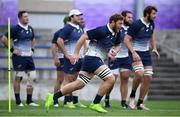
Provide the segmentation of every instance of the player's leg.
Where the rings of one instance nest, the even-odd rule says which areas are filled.
[[[73,104],[77,107],[85,108],[88,106],[86,106],[79,101],[79,96],[81,91],[79,90],[72,92],[72,98]],[[76,72],[75,77],[77,80],[78,76],[78,75],[81,69],[82,65],[82,63],[83,59],[81,58],[80,58],[77,63],[76,63],[74,67],[75,67],[75,72]]]
[[[109,61],[111,60],[105,61],[109,63],[107,63],[109,68],[110,68],[112,72],[115,77],[115,81],[117,78],[118,76],[119,78],[119,71],[120,63],[119,65],[120,61],[119,60],[121,59],[117,58],[116,57],[115,61]],[[105,98],[104,107],[109,108],[110,106],[110,94],[112,90],[114,85],[110,88],[110,89],[105,96]]]
[[[74,91],[81,89],[91,80],[92,74],[90,74],[86,72],[80,72],[78,79],[66,85],[59,91],[54,94],[54,95],[49,93],[46,98],[46,102],[45,107],[46,105],[46,110],[48,111],[50,106],[52,105],[54,101],[63,96],[71,93]]]
[[[131,70],[129,69],[124,69],[124,68],[120,70],[120,82],[121,80],[120,85],[121,100],[121,107],[126,108],[124,109],[128,108],[128,104],[127,106],[126,102],[128,91],[128,80],[131,73]]]
[[[74,81],[76,78],[75,65],[72,65],[69,60],[69,59],[64,58],[64,74],[65,72],[64,81],[64,86],[65,86],[70,83]],[[68,94],[66,94],[64,98],[64,106],[70,108],[75,108],[74,104],[73,106],[72,97],[72,93]]]
[[[21,101],[20,96],[20,83],[24,75],[24,66],[25,68],[24,64],[24,60],[23,57],[15,55],[15,54],[12,55],[12,59],[13,67],[14,71],[16,71],[15,75],[15,79],[13,84],[15,97],[16,101],[16,105],[20,106],[24,106]]]
[[[36,107],[40,105],[36,103],[32,100],[33,90],[35,88],[33,88],[35,84],[37,78],[36,76],[35,65],[32,57],[24,57],[25,63],[25,69],[27,76],[27,85],[26,89],[27,93],[27,98],[26,103],[27,105]]]
[[[30,71],[28,71],[26,72],[27,76],[27,88],[26,86],[27,96],[26,103],[27,105],[36,107],[40,105],[39,104],[35,103],[32,98],[33,92],[33,88],[36,81],[36,71],[34,70]]]
[[[105,81],[102,83],[94,100],[91,104],[90,107],[91,109],[96,111],[99,112],[106,113],[107,111],[105,109],[104,110],[100,104],[100,102],[102,98],[110,89],[111,88],[112,88],[115,82],[115,78],[110,69],[105,65],[101,65],[95,72],[96,75],[103,80]]]
[[[132,86],[132,90],[130,96],[129,102],[129,106],[131,109],[135,109],[135,97],[136,91],[138,87],[142,81],[144,74],[144,68],[142,62],[143,61],[137,61],[139,62],[134,62],[133,65],[133,69],[135,73],[135,78],[133,80]]]
[[[16,105],[20,106],[24,106],[21,101],[20,94],[20,83],[22,79],[22,77],[24,73],[22,72],[16,72],[16,73],[13,85],[14,89],[15,98],[16,102]]]
[[[147,94],[148,94],[149,89],[152,78],[152,74],[153,74],[152,70],[152,66],[146,66],[144,72],[144,76],[140,90],[140,94],[139,99],[137,105],[137,109],[147,110],[151,110],[143,105],[143,101],[146,95]]]
[[[140,92],[139,99],[137,103],[137,109],[148,110],[150,109],[146,107],[145,107],[143,103],[144,98],[145,96],[148,92],[150,85],[153,73],[152,66],[152,60],[151,55],[149,51],[145,51],[147,52],[141,52],[141,54],[140,54],[144,67],[144,74],[142,84],[140,88]]]
[[[64,98],[64,107],[73,108],[75,108],[74,104],[73,106],[72,97],[72,91],[70,94],[66,94]],[[65,80],[64,85],[65,86],[72,82],[76,79],[74,75],[67,73],[65,73],[65,79],[64,82]]]
[[[57,77],[54,87],[54,93],[58,92],[60,89],[64,80],[64,72],[62,71],[57,71]],[[55,101],[56,103],[55,102],[54,107],[59,107],[58,102],[59,101]]]
[[[110,106],[110,94],[114,86],[115,85],[113,85],[106,94],[105,97],[104,107],[109,108]],[[118,73],[113,70],[112,71],[115,78],[115,81],[119,75],[119,73]],[[117,69],[116,69],[117,71],[119,70]]]
[[[149,108],[145,107],[145,105],[143,103],[144,97],[145,99],[146,94],[148,94],[149,89],[152,78],[153,73],[152,66],[145,66],[144,69],[144,76],[143,81],[141,86],[140,91],[139,99],[137,104],[137,108],[143,110],[151,110]]]

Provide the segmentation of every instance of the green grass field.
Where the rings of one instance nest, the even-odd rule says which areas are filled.
[[[169,116],[180,116],[180,101],[146,101],[146,105],[152,110],[148,111],[132,110],[123,110],[120,106],[119,107],[120,103],[119,101],[112,100],[114,101],[111,101],[111,108],[107,109],[108,111],[108,113],[106,114],[98,113],[89,109],[90,108],[84,108],[68,109],[63,107],[55,108],[52,107],[49,112],[50,113],[46,113],[44,107],[44,103],[43,101],[39,101],[40,107],[27,107],[29,106],[21,107],[17,107],[14,102],[13,100],[12,105],[12,113],[8,113],[8,101],[0,101],[0,116]],[[82,100],[83,104],[89,105],[91,103],[88,101],[83,101]]]

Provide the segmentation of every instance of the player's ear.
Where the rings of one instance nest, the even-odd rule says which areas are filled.
[[[113,19],[112,22],[111,22],[114,27],[116,23]]]

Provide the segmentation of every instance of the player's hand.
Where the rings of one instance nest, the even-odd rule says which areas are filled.
[[[113,55],[110,51],[108,54],[108,59],[109,57],[110,61],[114,61],[116,59],[114,53]]]
[[[22,55],[21,54],[21,51],[19,49],[15,48],[14,47],[13,54],[14,54],[18,56]]]
[[[153,56],[156,56],[157,59],[160,59],[160,55],[157,49],[153,49],[152,52]]]
[[[58,65],[59,67],[61,63],[59,59],[57,58],[55,58],[54,61],[54,65],[58,67]]]
[[[136,62],[141,61],[141,59],[137,53],[135,52],[132,53],[133,61]]]
[[[78,54],[73,54],[70,59],[71,64],[73,64],[73,65],[77,62],[79,58]]]
[[[65,58],[70,60],[71,56],[72,55],[66,54],[64,54],[64,56]]]
[[[110,53],[112,56],[116,56],[118,52],[113,49],[112,50],[111,48]]]
[[[34,53],[34,49],[32,47],[31,52],[31,57]]]

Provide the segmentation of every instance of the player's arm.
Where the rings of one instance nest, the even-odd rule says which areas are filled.
[[[3,35],[0,40],[3,45],[7,48],[8,48],[8,40],[6,36],[4,35]]]
[[[86,40],[86,41],[83,47],[83,55],[85,55],[87,53],[89,44],[89,40]]]
[[[31,46],[32,51],[34,52],[36,43],[35,40],[35,38],[33,38]]]
[[[51,50],[52,54],[54,60],[58,58],[56,50],[57,50],[57,46],[54,42],[51,46]]]
[[[58,47],[57,46],[55,43],[52,43],[51,47],[51,51],[53,56],[55,66],[59,66],[60,64],[60,62],[57,55],[57,51],[56,53]]]
[[[1,41],[6,48],[8,48],[8,31],[6,34],[2,36]],[[11,50],[10,51],[14,54],[18,55],[18,57],[21,53],[21,51],[19,49],[11,47]],[[12,29],[11,27],[11,37],[9,38],[14,39],[16,36],[16,32],[17,34],[16,29],[14,26]]]
[[[64,45],[64,40],[60,37],[58,37],[57,42],[57,44],[60,49],[66,58],[69,58],[69,55],[68,55]]]
[[[74,64],[78,61],[79,57],[79,54],[80,50],[85,43],[88,38],[88,37],[87,33],[84,33],[80,38],[76,44],[75,48],[74,53],[70,58],[70,62],[73,64]]]
[[[72,33],[73,29],[73,28],[66,26],[65,27],[61,29],[60,33],[58,35],[57,41],[57,45],[60,49],[63,54],[64,54],[65,58],[70,59],[70,54],[69,56],[65,47],[64,42],[65,39],[69,39],[69,35]]]
[[[132,45],[132,42],[133,36],[134,38],[139,31],[141,27],[140,27],[135,23],[133,23],[128,29],[128,31],[126,35],[125,34],[124,42],[127,47],[132,54],[133,60],[134,62],[141,61],[141,59],[134,49]]]
[[[132,37],[131,36],[127,34],[126,36],[125,34],[124,42],[127,47],[131,53],[134,53],[135,51],[132,45]]]
[[[88,37],[87,33],[84,33],[80,38],[77,43],[75,48],[74,53],[75,55],[79,55],[80,50],[85,43],[88,38]]]
[[[150,42],[152,49],[152,53],[156,55],[158,59],[159,58],[160,58],[159,52],[158,52],[157,48],[157,44],[155,36],[155,34],[153,34],[151,40],[150,38]]]
[[[116,44],[113,48],[114,53],[117,55],[117,54],[120,50],[120,44]]]

